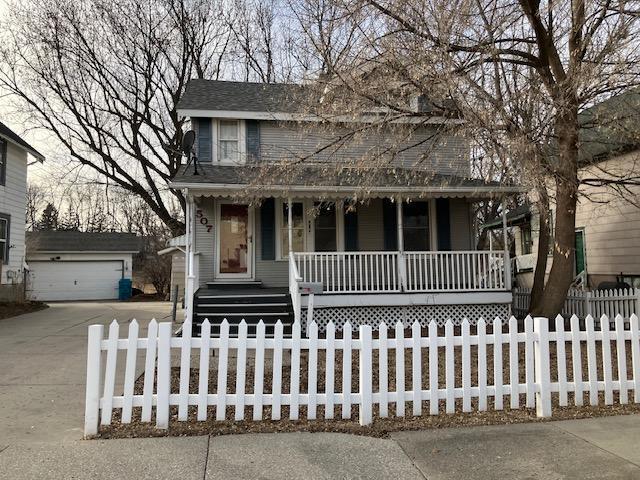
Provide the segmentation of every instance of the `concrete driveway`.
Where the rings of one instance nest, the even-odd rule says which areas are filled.
[[[107,324],[116,318],[123,326],[135,317],[144,331],[152,318],[162,321],[170,320],[171,306],[166,302],[85,302],[81,303],[53,303],[48,309],[0,321],[0,444],[10,444],[15,442],[62,441],[81,439],[84,413],[84,389],[86,370],[87,327],[92,324]]]

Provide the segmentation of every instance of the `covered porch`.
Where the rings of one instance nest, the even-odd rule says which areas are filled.
[[[219,288],[223,284],[250,284],[255,287],[288,289],[296,321],[300,321],[311,302],[316,309],[495,304],[508,305],[511,301],[511,274],[507,251],[475,251],[472,211],[472,203],[487,198],[501,198],[519,189],[475,181],[457,179],[414,185],[402,181],[363,189],[334,181],[326,185],[306,184],[269,185],[248,183],[240,177],[227,184],[203,182],[202,176],[197,182],[182,185],[187,201],[187,258],[186,297],[187,315],[193,315],[192,300],[199,288]]]

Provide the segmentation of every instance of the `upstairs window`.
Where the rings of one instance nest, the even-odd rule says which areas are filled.
[[[0,185],[6,185],[6,179],[7,157],[7,142],[0,139]]]
[[[237,163],[239,160],[239,122],[235,120],[220,120],[219,125],[219,162],[224,163]]]

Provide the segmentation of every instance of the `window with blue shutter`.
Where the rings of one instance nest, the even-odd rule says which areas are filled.
[[[383,198],[383,225],[384,245],[384,249],[388,251],[396,251],[398,247],[397,244],[397,219],[396,204],[387,198]]]
[[[275,216],[275,202],[274,198],[268,198],[263,201],[260,209],[261,231],[261,244],[262,248],[261,254],[262,260],[275,260],[276,254],[276,239]]]
[[[197,121],[198,155],[198,161],[203,162],[212,162],[212,122],[210,118],[198,118]]]
[[[246,120],[246,140],[247,162],[258,162],[260,159],[260,154],[259,150],[260,144],[260,137],[259,122],[256,120]]]
[[[450,217],[450,206],[448,198],[436,198],[436,218],[437,228],[438,250],[443,251],[451,250],[451,240]]]

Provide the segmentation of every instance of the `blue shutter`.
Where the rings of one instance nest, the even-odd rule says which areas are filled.
[[[275,260],[276,241],[275,220],[275,202],[274,198],[268,198],[263,201],[260,209],[261,217],[261,230],[262,260]]]
[[[451,241],[450,218],[450,210],[449,199],[445,198],[436,198],[436,215],[438,250],[445,251],[451,250]]]
[[[247,162],[255,162],[259,161],[260,131],[259,126],[259,122],[256,120],[246,120],[246,140]]]
[[[198,118],[197,121],[198,154],[198,161],[205,163],[210,163],[212,160],[212,123],[210,118]]]
[[[397,219],[396,204],[389,199],[385,198],[383,201],[383,222],[384,244],[384,249],[388,251],[393,251],[397,250]]]
[[[358,251],[358,219],[356,211],[350,211],[344,213],[344,241],[345,251]]]

